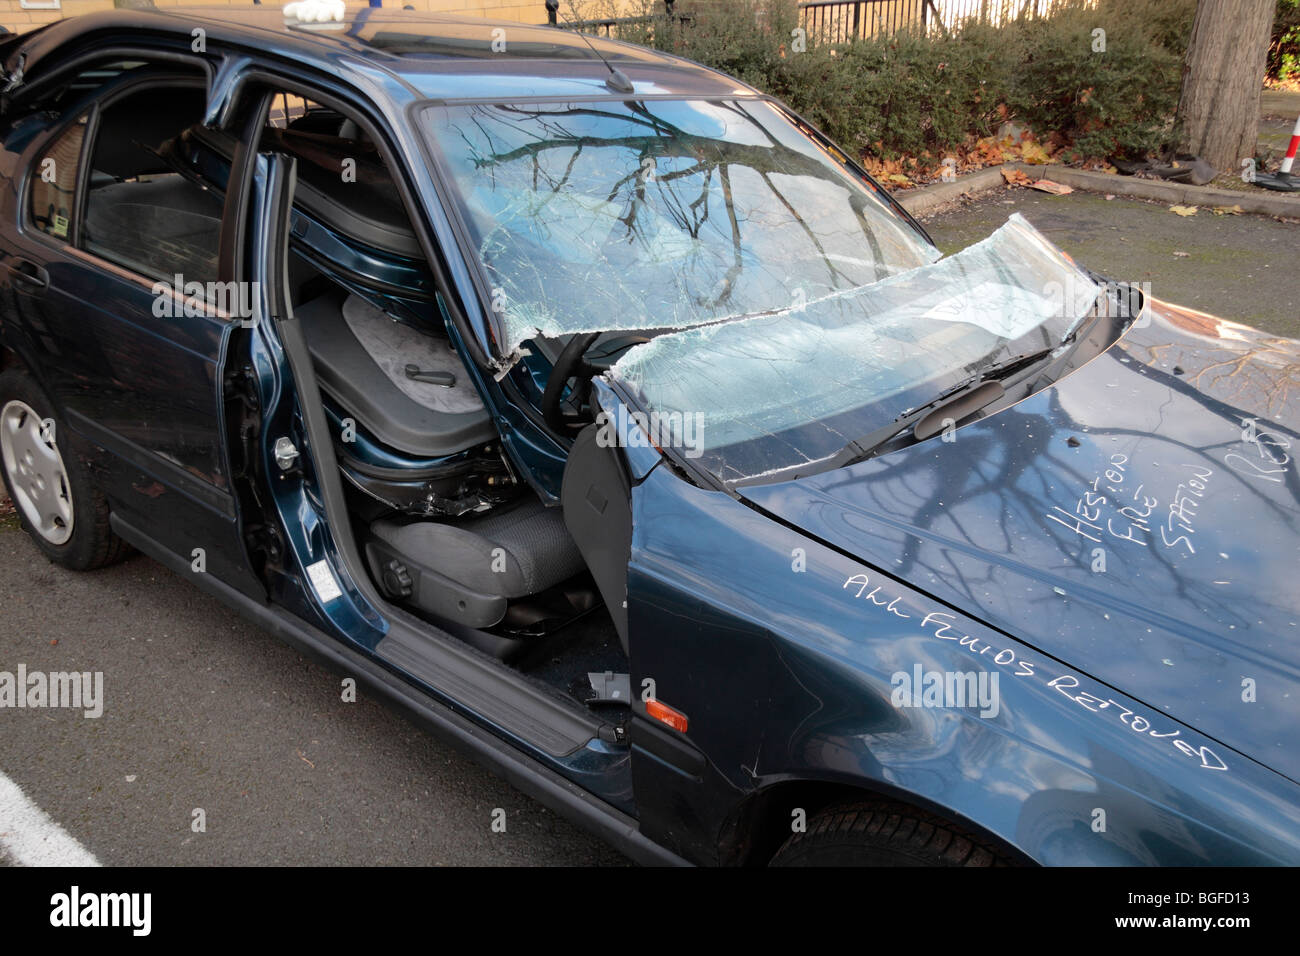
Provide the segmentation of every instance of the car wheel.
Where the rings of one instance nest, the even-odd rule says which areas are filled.
[[[903,805],[880,801],[837,806],[820,812],[810,818],[806,832],[795,832],[770,861],[772,866],[941,866],[978,867],[998,865],[1006,862],[992,849],[981,844],[946,820]]]
[[[108,502],[92,483],[85,464],[67,452],[67,441],[59,443],[64,429],[48,399],[29,375],[13,368],[0,375],[0,464],[6,490],[25,530],[41,550],[54,561],[73,570],[87,570],[110,564],[128,553],[127,545],[110,530]]]

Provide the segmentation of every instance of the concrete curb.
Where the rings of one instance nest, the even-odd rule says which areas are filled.
[[[937,208],[943,206],[967,196],[974,196],[992,189],[1004,182],[1000,166],[987,168],[960,176],[950,182],[934,183],[918,189],[892,193],[894,197],[913,216],[925,215]]]
[[[1054,165],[1032,165],[1021,163],[1008,163],[959,177],[952,182],[932,184],[916,190],[893,194],[913,216],[925,215],[937,208],[965,197],[985,192],[1004,182],[1001,172],[1003,168],[1018,170],[1035,179],[1044,179],[1082,190],[1115,194],[1175,204],[1206,206],[1240,206],[1244,212],[1300,219],[1300,197],[1260,190],[1245,192],[1123,176]]]

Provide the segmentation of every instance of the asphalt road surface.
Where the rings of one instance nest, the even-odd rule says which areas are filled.
[[[357,703],[343,703],[340,676],[303,657],[142,555],[96,573],[72,573],[48,562],[9,517],[0,523],[0,670],[104,672],[102,717],[62,709],[0,709],[0,769],[43,814],[104,865],[230,864],[573,865],[626,863],[620,854],[580,831],[388,708],[361,695]],[[493,810],[505,810],[505,833],[492,831]],[[202,810],[206,832],[194,832],[195,810]],[[13,837],[0,832],[0,863]],[[0,819],[11,812],[0,787]]]

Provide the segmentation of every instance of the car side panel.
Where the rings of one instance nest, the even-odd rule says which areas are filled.
[[[86,458],[112,508],[157,531],[159,539],[185,557],[203,549],[203,568],[250,595],[264,595],[264,589],[247,568],[225,449],[221,373],[232,323],[221,316],[188,313],[181,299],[164,292],[167,309],[158,309],[155,284],[114,265],[27,230],[21,221],[25,169],[54,138],[48,134],[19,140],[21,152],[0,151],[0,167],[12,183],[0,202],[0,321],[4,326],[4,341],[30,369],[59,410],[76,452]],[[21,259],[45,269],[49,286],[37,291],[13,282],[8,267]]]
[[[652,679],[657,698],[689,716],[689,733],[680,737],[708,757],[705,767],[693,775],[639,747],[633,751],[634,785],[644,833],[692,860],[713,862],[728,818],[742,801],[773,785],[802,780],[848,785],[908,800],[980,829],[1041,864],[1253,864],[1300,861],[1300,803],[1297,785],[1207,738],[887,576],[794,531],[722,493],[700,490],[659,466],[632,492],[635,529],[629,576],[630,639],[633,687]],[[895,676],[917,668],[929,671],[997,674],[997,711],[981,717],[975,708],[894,706]]]

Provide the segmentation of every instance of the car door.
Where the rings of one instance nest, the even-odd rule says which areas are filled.
[[[194,571],[211,573],[246,593],[261,596],[265,590],[248,568],[226,442],[222,373],[232,333],[247,312],[219,252],[225,223],[223,196],[165,160],[159,148],[205,114],[207,70],[142,57],[98,66],[97,79],[110,78],[87,97],[72,97],[63,116],[27,144],[14,167],[22,178],[0,249],[0,279],[11,314],[21,315],[19,350],[39,377],[109,500],[116,521],[187,559]]]

